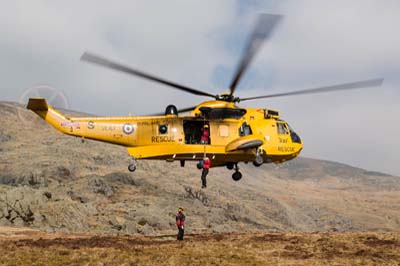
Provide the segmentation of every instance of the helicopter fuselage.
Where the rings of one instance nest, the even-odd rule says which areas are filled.
[[[253,108],[239,109],[232,104],[220,101],[211,101],[200,104],[187,116],[179,116],[175,114],[169,114],[162,116],[135,116],[113,117],[68,117],[60,113],[47,104],[44,99],[30,99],[28,107],[61,132],[69,135],[121,145],[127,147],[129,155],[137,159],[153,159],[171,161],[201,160],[206,156],[212,160],[212,166],[222,166],[233,163],[254,161],[257,155],[262,156],[264,163],[278,163],[295,158],[301,152],[302,144],[297,134],[290,128],[286,122],[280,119],[277,111]],[[201,143],[201,136],[204,125],[209,127],[209,143]]]

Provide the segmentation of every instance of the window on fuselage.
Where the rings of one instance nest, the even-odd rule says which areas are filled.
[[[285,124],[286,123],[278,122],[277,123],[277,128],[278,134],[289,134],[289,131]]]
[[[244,136],[251,135],[252,133],[251,127],[245,122],[244,122],[239,129],[239,134],[240,136]]]

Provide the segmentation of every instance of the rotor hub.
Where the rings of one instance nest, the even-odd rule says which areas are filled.
[[[220,101],[231,102],[240,102],[240,98],[238,97],[234,97],[233,95],[229,94],[222,94],[220,95],[216,95],[216,98],[215,99]]]

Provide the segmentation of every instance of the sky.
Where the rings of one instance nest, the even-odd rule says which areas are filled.
[[[400,166],[398,157],[400,129],[400,78],[398,74],[400,67],[400,35],[397,28],[400,24],[400,0],[348,0],[327,1],[313,0],[189,1],[185,0],[109,1],[48,0],[26,1],[19,0],[9,1],[2,0],[0,14],[0,100],[18,101],[27,89],[40,85],[50,86],[65,94],[72,109],[99,115],[139,115],[163,111],[167,105],[173,103],[180,109],[209,99],[193,95],[80,61],[80,57],[86,50],[173,81],[215,94],[226,92],[258,13],[282,14],[284,18],[270,39],[262,46],[236,90],[237,96],[246,97],[337,84],[381,77],[385,78],[383,86],[354,91],[259,100],[240,103],[240,107],[264,107],[280,110],[282,118],[294,127],[304,142],[302,156],[337,161],[366,169],[400,175]]]

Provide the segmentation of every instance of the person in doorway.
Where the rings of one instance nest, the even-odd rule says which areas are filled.
[[[210,136],[209,125],[207,124],[205,124],[201,130],[202,130],[202,133],[200,141],[201,144],[209,144],[210,142]]]
[[[183,240],[184,232],[185,215],[183,213],[184,209],[181,207],[179,207],[178,212],[176,215],[176,223],[178,230],[177,240],[181,241]]]
[[[206,156],[203,160],[202,167],[203,168],[201,178],[202,184],[202,188],[206,188],[207,184],[206,177],[208,175],[209,169],[211,166],[211,160],[207,157]]]

